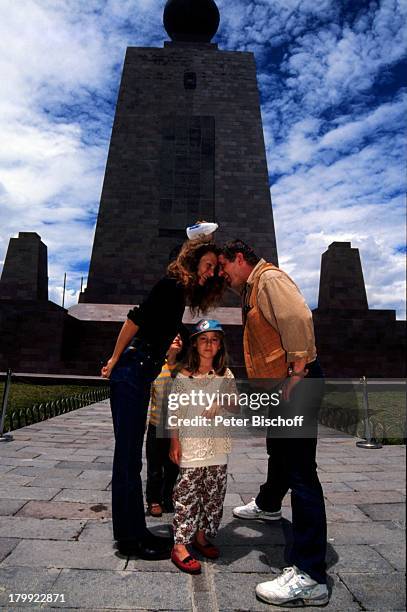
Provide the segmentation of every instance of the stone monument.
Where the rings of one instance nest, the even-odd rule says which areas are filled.
[[[359,252],[357,248],[352,248],[350,242],[333,242],[322,256],[318,308],[313,311],[318,353],[326,375],[333,378],[358,378],[364,376],[382,378],[402,378],[406,376],[406,321],[396,321],[396,314],[394,310],[369,309]]]
[[[48,300],[47,248],[38,234],[31,232],[20,232],[17,238],[11,238],[9,244],[0,280],[0,371],[9,368],[23,372],[58,371],[63,367],[61,362],[65,322],[67,318],[66,310]]]
[[[36,233],[22,233],[11,239],[0,283],[0,371],[10,367],[15,371],[62,374],[99,375],[101,362],[111,354],[115,339],[129,308],[143,299],[157,280],[164,274],[171,250],[186,239],[185,228],[199,219],[217,222],[220,226],[215,238],[220,242],[238,237],[248,242],[266,260],[278,263],[254,58],[252,53],[220,50],[211,41],[219,26],[219,13],[214,0],[168,0],[164,10],[164,25],[171,39],[161,48],[128,48],[126,56],[112,133],[87,285],[78,304],[66,310],[48,300],[46,247]],[[369,310],[358,249],[347,243],[334,242],[322,257],[319,303],[313,313],[319,354],[327,375],[331,377],[377,376],[394,378],[405,375],[405,321],[396,321],[394,310]],[[233,308],[231,299],[211,315],[221,320],[226,332],[235,376],[244,377],[240,308]],[[183,321],[188,325],[193,322],[187,310]]]
[[[219,12],[214,0],[168,0],[164,10],[164,25],[171,39],[161,48],[127,48],[112,133],[88,278],[87,287],[79,299],[81,303],[108,304],[131,304],[140,302],[165,271],[171,249],[186,239],[185,228],[200,219],[217,222],[220,227],[215,239],[222,241],[238,237],[250,243],[261,256],[277,264],[277,253],[254,57],[253,53],[221,50],[211,40],[219,26]]]
[[[0,299],[31,300],[48,301],[48,280],[47,271],[48,267],[47,256],[47,248],[41,240],[39,235],[33,232],[20,232],[17,238],[11,238],[9,244],[1,277],[0,290]]]

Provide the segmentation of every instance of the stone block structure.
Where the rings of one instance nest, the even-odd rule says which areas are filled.
[[[313,312],[318,353],[326,375],[333,378],[376,377],[402,378],[406,376],[406,321],[396,321],[395,310],[369,310],[360,258],[358,249],[352,248],[350,242],[333,242],[322,256],[318,307]]]
[[[358,311],[368,311],[368,304],[360,257],[359,250],[355,248],[351,248],[351,243],[347,242],[333,242],[322,256],[321,261],[321,267],[318,308],[321,311],[341,311],[345,310]]]
[[[218,242],[238,237],[249,243],[262,258],[277,264],[277,253],[254,57],[252,53],[219,50],[211,41],[219,23],[219,13],[214,0],[167,0],[164,13],[164,24],[171,39],[161,48],[128,48],[126,55],[113,127],[86,290],[80,295],[80,303],[68,311],[48,301],[47,248],[36,233],[22,233],[11,239],[0,283],[0,369],[61,374],[99,375],[101,362],[111,354],[117,334],[129,308],[145,298],[153,285],[165,272],[170,252],[186,239],[185,228],[199,220],[216,221],[220,227],[216,235]],[[319,354],[326,374],[331,377],[405,377],[405,322],[396,321],[394,310],[369,310],[359,254],[349,243],[334,242],[322,257],[319,303],[313,313]],[[229,293],[224,306],[208,315],[220,320],[226,332],[233,370],[237,376],[244,377],[241,317],[238,298]],[[187,310],[183,321],[189,326],[193,322]]]
[[[0,299],[15,299],[40,301],[43,302],[48,300],[48,278],[47,271],[48,267],[47,256],[47,247],[41,240],[40,236],[33,232],[20,232],[17,238],[11,238],[9,244],[1,277],[0,288]]]
[[[221,226],[215,237],[220,241],[239,237],[253,245],[260,255],[277,264],[277,253],[259,101],[254,54],[247,52],[221,51],[212,43],[172,41],[165,44],[164,48],[128,48],[125,61],[113,128],[86,290],[79,299],[84,303],[136,303],[143,299],[166,268],[169,254],[173,247],[185,240],[185,228],[200,219],[217,222]]]
[[[48,371],[56,371],[60,368],[63,343],[64,327],[67,315],[64,309],[48,300],[47,248],[38,234],[31,232],[20,232],[17,238],[11,238],[9,244],[0,281],[0,369],[12,368],[27,372]]]

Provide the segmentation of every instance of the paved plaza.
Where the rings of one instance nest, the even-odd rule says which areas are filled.
[[[217,541],[221,547],[222,556],[217,562],[203,562],[203,574],[193,577],[180,573],[170,561],[150,562],[120,556],[113,548],[110,514],[110,487],[113,441],[109,402],[105,401],[16,431],[12,442],[0,442],[0,608],[24,610],[31,607],[102,610],[152,610],[211,612],[254,611],[280,609],[257,601],[254,592],[255,585],[274,576],[286,565],[285,537],[290,538],[290,500],[284,499],[284,519],[270,525],[261,521],[245,522],[231,516],[233,506],[249,501],[265,478],[267,463],[264,440],[257,438],[235,441],[229,468],[228,490],[223,522]],[[321,427],[318,456],[319,473],[325,493],[328,521],[328,559],[331,600],[325,609],[345,612],[354,610],[405,611],[405,555],[405,446],[386,446],[379,450],[357,449],[354,439]],[[19,593],[64,595],[65,603],[10,603],[11,596]],[[148,519],[149,526],[156,533],[167,534],[172,515],[165,514],[161,519]]]

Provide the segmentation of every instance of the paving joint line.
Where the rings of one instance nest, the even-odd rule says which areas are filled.
[[[346,583],[341,577],[339,574],[337,574],[338,580],[345,588],[349,593],[352,597],[353,601],[359,605],[360,609],[361,610],[365,612],[368,609],[364,607],[362,603],[351,590]]]
[[[72,541],[78,541],[80,536],[83,532],[89,520],[91,520],[92,519],[87,519],[82,526],[75,535],[72,539]]]
[[[405,570],[397,568],[393,563],[384,557],[378,549],[374,548],[374,545],[369,545],[369,549],[370,548],[376,552],[383,560],[393,568],[394,572],[399,572],[404,573]],[[376,545],[380,547],[380,544]]]
[[[202,571],[201,575],[195,576],[191,576],[192,583],[191,594],[193,612],[219,612],[219,609],[214,585],[213,574],[213,570],[210,564],[204,561],[202,564]]]

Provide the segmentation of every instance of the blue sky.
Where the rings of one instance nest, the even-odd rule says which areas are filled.
[[[367,2],[354,0],[217,0],[222,22],[215,40],[221,49],[254,51],[256,58],[280,265],[294,277],[313,308],[317,301],[321,254],[332,241],[349,241],[360,250],[370,308],[397,308],[398,318],[405,318],[405,162],[406,100],[405,63],[407,3],[389,0]],[[60,304],[64,271],[68,274],[66,304],[76,304],[81,275],[86,277],[123,60],[127,46],[162,46],[167,37],[162,25],[163,0],[0,0],[0,212],[0,268],[4,260],[9,239],[20,231],[37,231],[49,248],[50,298]]]

